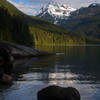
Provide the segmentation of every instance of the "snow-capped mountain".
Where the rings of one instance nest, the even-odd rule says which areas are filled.
[[[55,23],[53,24],[58,24],[59,22],[60,21],[64,19],[66,19],[70,16],[71,12],[75,11],[76,9],[73,8],[68,6],[65,4],[59,5],[61,4],[51,4],[49,3],[46,7],[42,7],[40,12],[38,16],[39,17],[51,22]]]

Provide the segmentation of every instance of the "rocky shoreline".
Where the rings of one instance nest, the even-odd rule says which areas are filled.
[[[41,51],[34,48],[29,47],[17,44],[6,41],[0,41],[0,46],[7,48],[11,54],[14,58],[19,58],[28,57],[32,57],[45,56],[56,55],[56,53],[50,53],[45,51]]]
[[[5,41],[0,41],[0,83],[3,84],[8,85],[6,84],[12,83],[13,79],[14,79],[13,74],[14,74],[13,71],[14,67],[13,65],[15,60],[20,59],[34,57],[46,56],[55,55],[55,53],[50,53],[45,51],[41,51],[36,49],[21,45]]]

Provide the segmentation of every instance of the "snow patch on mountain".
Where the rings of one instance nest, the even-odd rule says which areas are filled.
[[[58,4],[49,4],[45,7],[42,7],[41,10],[41,16],[39,17],[41,17],[47,13],[54,17],[62,19],[68,18],[67,17],[71,15],[69,14],[77,9],[75,9],[73,8],[68,6],[65,4],[62,5]]]

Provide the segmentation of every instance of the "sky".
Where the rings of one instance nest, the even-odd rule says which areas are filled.
[[[14,5],[20,10],[26,14],[35,16],[36,15],[38,14],[41,8],[42,7],[46,5],[50,2],[54,2],[57,3],[55,2],[62,4],[66,4],[71,7],[78,9],[81,7],[86,7],[92,3],[100,3],[100,0],[6,0],[8,1]]]

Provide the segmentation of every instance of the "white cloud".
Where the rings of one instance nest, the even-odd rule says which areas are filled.
[[[6,0],[8,1],[17,7],[18,9],[27,14],[36,15],[39,11],[40,8],[45,5],[49,3],[50,2],[56,2],[62,4],[66,4],[74,8],[78,8],[87,6],[91,4],[91,3],[95,3],[95,1],[98,3],[100,3],[100,0],[26,0],[29,2],[25,3],[21,2],[17,2],[17,3],[12,0]],[[22,0],[18,0],[20,1]]]
[[[58,2],[58,3],[70,5],[71,7],[78,8],[90,5],[92,3],[96,3],[94,2],[100,3],[100,0],[28,0],[31,2],[36,2],[34,3],[38,2],[37,3],[39,2],[43,4],[45,3],[52,2]]]
[[[38,14],[37,13],[36,8],[39,8],[39,6],[35,5],[24,4],[23,2],[17,2],[19,3],[14,2],[11,0],[6,0],[8,1],[17,7],[18,9],[27,14],[34,15]]]

